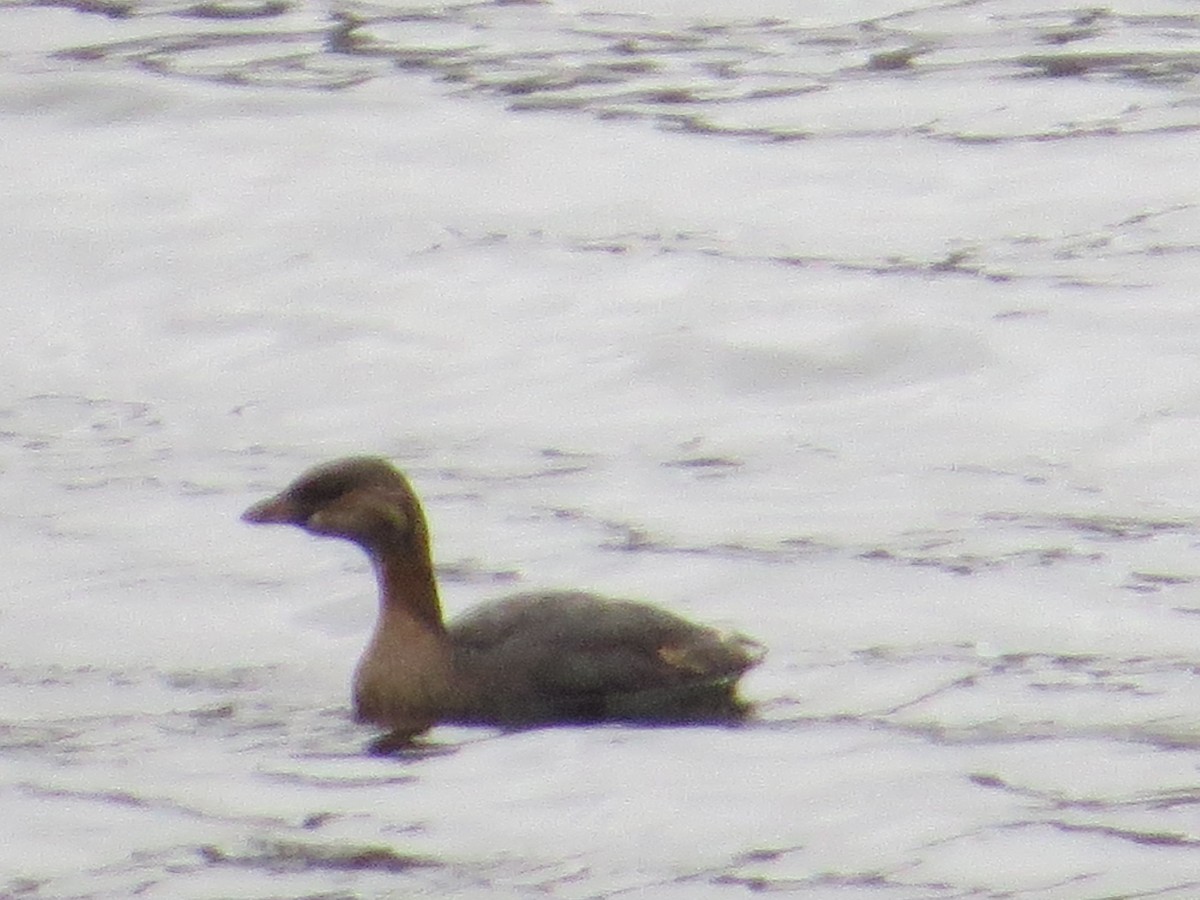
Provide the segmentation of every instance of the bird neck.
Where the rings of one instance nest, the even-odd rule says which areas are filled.
[[[373,548],[369,551],[379,588],[380,600],[380,625],[385,628],[417,624],[436,634],[444,634],[445,630],[432,562],[427,545],[416,547],[395,547]]]

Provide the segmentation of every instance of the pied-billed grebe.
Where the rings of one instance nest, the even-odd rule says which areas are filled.
[[[644,603],[570,592],[520,594],[482,605],[446,626],[443,621],[431,557],[427,525],[420,503],[404,476],[383,458],[361,457],[335,461],[310,469],[279,494],[254,505],[242,515],[246,522],[296,525],[309,533],[349,540],[366,550],[375,570],[380,590],[380,611],[373,635],[353,679],[355,718],[387,727],[396,735],[415,735],[436,722],[521,726],[616,721],[665,724],[731,722],[743,718],[749,707],[735,695],[738,678],[762,658],[764,648],[745,637],[720,633]]]

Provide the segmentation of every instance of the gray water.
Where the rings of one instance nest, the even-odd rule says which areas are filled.
[[[513,897],[731,898],[766,892],[814,898],[1191,898],[1199,893],[1200,330],[1197,326],[1200,10],[1194,2],[1120,4],[1086,9],[1031,2],[658,3],[163,3],[103,0],[76,4],[0,3],[0,290],[6,346],[0,360],[0,564],[0,896],[44,898]],[[759,716],[744,728],[434,729],[427,753],[381,760],[363,752],[373,734],[348,719],[348,679],[374,615],[370,570],[352,548],[239,523],[240,510],[321,459],[362,452],[385,454],[407,470],[427,505],[448,612],[513,590],[570,587],[641,598],[760,638],[772,652],[744,683]]]

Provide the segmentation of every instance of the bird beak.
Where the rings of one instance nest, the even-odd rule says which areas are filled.
[[[285,495],[281,494],[256,503],[245,511],[241,517],[244,522],[255,524],[299,524],[301,520],[296,504]]]

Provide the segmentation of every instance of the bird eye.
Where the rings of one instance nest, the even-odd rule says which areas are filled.
[[[299,484],[295,489],[295,496],[298,503],[306,508],[318,508],[331,502],[346,493],[351,487],[347,480],[325,476],[321,478]]]

